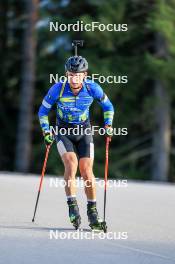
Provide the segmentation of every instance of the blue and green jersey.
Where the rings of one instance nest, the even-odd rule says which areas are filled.
[[[94,99],[99,103],[103,110],[104,116],[104,121],[105,125],[112,125],[114,110],[113,106],[109,99],[100,86],[96,83],[89,80],[83,82],[82,90],[81,88],[80,92],[75,96],[72,91],[68,82],[67,81],[63,82],[59,82],[55,84],[51,87],[46,95],[43,100],[38,113],[41,126],[42,130],[45,132],[49,131],[49,124],[48,115],[53,105],[56,104],[57,108],[56,113],[58,125],[60,121],[62,121],[71,124],[82,124],[89,120],[89,109]]]

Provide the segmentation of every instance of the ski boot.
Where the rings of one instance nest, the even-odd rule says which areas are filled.
[[[70,222],[72,223],[76,230],[78,229],[81,223],[81,217],[80,217],[78,205],[76,199],[69,201],[67,201],[67,203],[69,207],[69,214]]]
[[[91,226],[92,231],[104,231],[106,234],[107,230],[106,222],[105,222],[101,219],[100,218],[98,215],[97,208],[96,209],[96,204],[92,205],[91,204],[89,205],[88,203],[87,208],[87,212],[89,224],[90,228]]]

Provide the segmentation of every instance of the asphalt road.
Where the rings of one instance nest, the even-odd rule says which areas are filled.
[[[39,181],[39,176],[26,176],[15,174],[12,175],[0,173],[0,264],[49,264],[63,263],[88,264],[106,263],[133,264],[171,264],[175,263],[175,185],[163,184],[139,183],[129,182],[127,186],[113,186],[108,188],[107,201],[107,214],[108,232],[104,238],[104,234],[94,234],[89,230],[86,213],[86,199],[84,194],[83,187],[78,188],[78,193],[77,198],[79,203],[82,220],[82,231],[76,232],[69,223],[68,212],[63,185],[63,181],[58,181],[58,187],[53,186],[49,177],[45,178],[41,194],[35,223],[32,223],[32,219]],[[103,211],[103,190],[98,183],[97,187],[98,209],[101,215]]]

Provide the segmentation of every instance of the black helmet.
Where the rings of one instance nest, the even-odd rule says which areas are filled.
[[[81,56],[73,56],[69,58],[66,62],[65,67],[65,71],[76,72],[84,72],[88,70],[88,63],[86,59]]]

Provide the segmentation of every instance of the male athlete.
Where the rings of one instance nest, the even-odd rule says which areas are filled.
[[[81,176],[84,180],[85,184],[85,193],[87,197],[87,214],[90,227],[94,230],[96,229],[101,230],[103,229],[96,207],[96,195],[95,180],[93,172],[94,147],[93,138],[91,133],[75,135],[72,133],[66,133],[66,136],[61,133],[61,128],[65,128],[67,132],[69,128],[82,127],[84,132],[86,128],[90,128],[89,113],[89,109],[94,99],[99,103],[103,110],[104,116],[104,124],[106,136],[111,136],[113,132],[112,123],[114,112],[113,106],[107,96],[99,85],[92,81],[86,79],[88,68],[88,63],[86,59],[81,56],[72,56],[66,61],[65,68],[67,79],[65,82],[59,82],[53,85],[49,90],[47,94],[44,98],[40,107],[38,114],[46,145],[52,144],[54,140],[54,136],[50,133],[48,115],[53,105],[56,104],[57,108],[56,114],[57,118],[57,125],[60,132],[56,136],[57,147],[65,168],[64,177],[66,184],[65,190],[67,198],[67,202],[69,209],[69,217],[72,224],[77,229],[81,223],[81,219],[76,198],[75,179],[78,166],[80,171]]]

